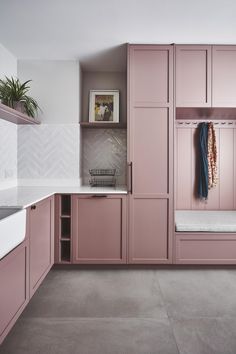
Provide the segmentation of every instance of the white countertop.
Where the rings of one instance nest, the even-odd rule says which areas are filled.
[[[52,195],[57,194],[127,194],[127,188],[122,186],[112,187],[101,187],[79,186],[36,186],[38,187],[32,186],[29,187],[25,186],[21,186],[2,190],[0,192],[0,207],[9,207],[26,208],[31,205],[40,201]]]

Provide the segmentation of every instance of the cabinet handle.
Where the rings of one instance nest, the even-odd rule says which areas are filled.
[[[31,208],[31,210],[35,210],[36,209],[36,205],[32,205]]]
[[[102,195],[97,194],[90,196],[93,198],[107,198],[107,195],[104,195],[100,194]]]
[[[128,162],[128,174],[127,172],[128,178],[128,193],[131,194],[132,194],[132,185],[133,173],[132,168],[133,170],[133,165],[131,161],[129,164]]]

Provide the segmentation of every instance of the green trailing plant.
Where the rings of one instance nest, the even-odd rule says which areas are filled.
[[[18,78],[14,79],[12,76],[11,78],[5,77],[5,79],[0,79],[0,99],[2,103],[12,108],[16,108],[22,107],[21,110],[28,115],[32,117],[36,116],[38,111],[40,108],[36,100],[27,94],[30,88],[29,83],[33,80],[29,80],[23,83],[20,82]]]

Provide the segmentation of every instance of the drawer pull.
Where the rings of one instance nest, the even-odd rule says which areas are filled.
[[[107,195],[104,195],[100,194],[102,195],[96,194],[91,196],[93,197],[91,198],[107,198]]]

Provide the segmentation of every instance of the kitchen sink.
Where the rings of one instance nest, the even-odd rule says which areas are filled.
[[[26,231],[26,209],[6,208],[0,208],[0,259],[1,259],[12,250],[21,243],[25,239]]]

